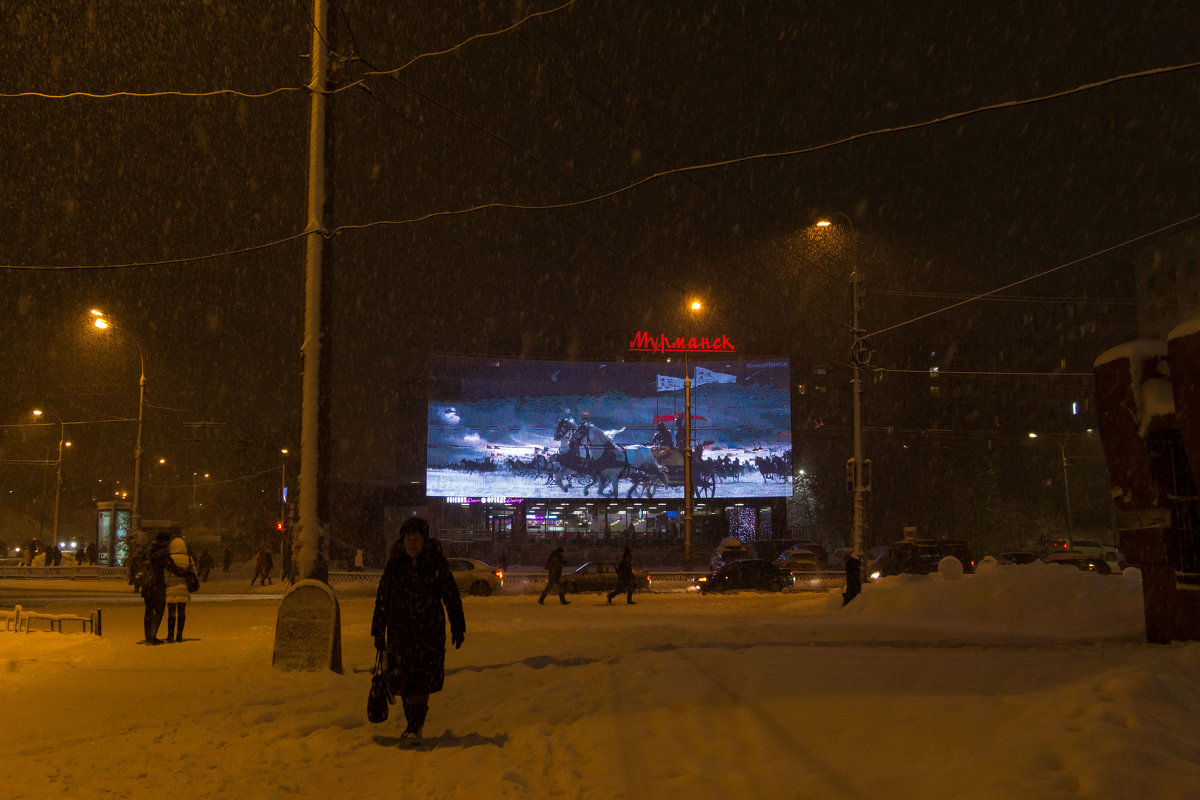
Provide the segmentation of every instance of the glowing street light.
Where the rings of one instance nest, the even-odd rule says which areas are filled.
[[[59,512],[62,481],[62,463],[64,446],[70,447],[70,442],[65,442],[64,425],[63,420],[56,414],[37,409],[32,412],[35,417],[40,417],[47,413],[58,421],[60,429],[60,436],[58,446],[56,482],[53,530],[54,543],[58,545],[59,531]]]
[[[133,493],[131,508],[132,526],[133,531],[140,531],[140,494],[142,450],[142,438],[146,381],[144,363],[144,356],[141,345],[134,336],[128,334],[128,339],[133,342],[138,351],[140,367],[138,412],[134,461],[134,470]],[[125,328],[113,325],[107,318],[106,313],[98,309],[90,309],[89,314],[94,317],[93,326],[100,330],[115,329],[130,334]]]
[[[868,364],[870,359],[870,351],[859,323],[861,280],[859,261],[858,233],[850,216],[837,211],[834,215],[843,218],[850,228],[853,239],[853,260],[851,276],[852,304],[851,317],[852,413],[853,439],[852,481],[853,499],[852,545],[854,556],[861,561],[863,553],[864,503],[865,486],[862,447],[861,395],[862,387],[860,368]],[[834,226],[831,220],[823,219],[816,223],[817,227],[824,228]]]
[[[684,354],[685,369],[684,386],[685,413],[684,432],[685,441],[684,460],[684,570],[690,572],[693,568],[694,499],[693,458],[691,423],[692,416],[690,367],[688,361],[689,348],[685,347]],[[693,315],[698,314],[703,310],[703,305],[699,299],[692,299],[688,305],[688,309]]]

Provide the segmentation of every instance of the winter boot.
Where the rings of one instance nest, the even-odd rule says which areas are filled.
[[[423,726],[428,709],[428,704],[406,700],[403,705],[407,724],[405,731],[401,735],[401,741],[410,744],[420,744]]]

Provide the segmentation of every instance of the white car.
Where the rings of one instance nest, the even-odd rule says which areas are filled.
[[[478,560],[463,558],[447,558],[460,592],[480,596],[486,596],[498,591],[503,587],[503,571]]]

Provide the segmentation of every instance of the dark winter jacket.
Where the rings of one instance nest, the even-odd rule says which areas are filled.
[[[557,548],[547,557],[546,568],[548,575],[548,582],[552,585],[558,583],[561,577],[564,561],[563,552],[561,548]]]
[[[177,576],[186,577],[188,571],[176,565],[165,543],[155,542],[151,546],[145,578],[141,586],[143,594],[166,597],[167,586],[166,581],[166,572]]]
[[[392,676],[392,689],[402,695],[421,695],[439,691],[443,688],[447,615],[453,634],[465,633],[465,620],[460,594],[448,563],[434,541],[430,541],[417,559],[411,559],[400,546],[394,549],[379,582],[371,629],[372,637],[385,636],[390,668],[396,670]]]

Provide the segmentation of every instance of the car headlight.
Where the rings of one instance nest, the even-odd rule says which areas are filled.
[[[875,571],[870,574],[870,579],[874,581],[880,579],[882,576],[879,571]]]

